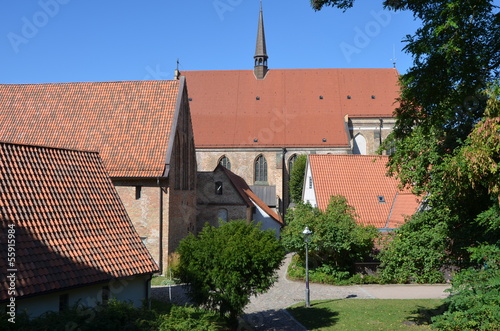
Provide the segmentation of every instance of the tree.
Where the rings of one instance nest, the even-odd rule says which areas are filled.
[[[488,104],[494,103],[499,97],[486,93],[497,86],[500,73],[500,19],[499,8],[490,0],[465,1],[461,0],[385,0],[384,7],[391,10],[409,10],[422,22],[422,26],[412,35],[407,36],[404,50],[413,56],[413,65],[400,79],[401,90],[400,105],[396,110],[397,121],[393,132],[384,143],[383,149],[393,145],[396,151],[390,157],[388,167],[391,174],[398,177],[403,186],[411,187],[415,193],[424,195],[430,207],[444,212],[449,216],[445,221],[449,242],[450,261],[466,264],[470,254],[466,248],[483,241],[496,243],[500,236],[498,222],[493,229],[482,221],[487,213],[494,220],[499,201],[495,186],[498,181],[495,162],[499,161],[495,143],[499,133],[495,130],[499,115],[486,112]],[[345,10],[354,5],[354,0],[312,0],[311,4],[316,11],[325,6],[334,6]],[[474,139],[473,135],[478,135],[481,139]],[[490,161],[483,164],[481,160]]]
[[[222,317],[228,317],[231,323],[237,323],[237,316],[243,312],[243,308],[248,304],[251,296],[267,291],[277,279],[276,272],[283,260],[284,250],[273,231],[262,231],[258,225],[241,220],[236,221],[221,222],[219,227],[206,225],[197,237],[191,234],[181,241],[178,250],[180,256],[179,263],[176,273],[181,280],[190,286],[190,296],[194,302],[209,309],[218,311]]]
[[[307,155],[299,155],[293,165],[290,175],[289,187],[291,199],[293,202],[297,203],[301,201],[302,197],[303,186],[307,161]]]
[[[448,310],[442,315],[437,316],[433,318],[434,323],[433,326],[442,330],[500,330],[500,247],[493,245],[482,245],[478,247],[469,249],[472,254],[472,258],[475,265],[457,275],[453,280],[451,294],[445,301],[448,306]]]
[[[300,203],[287,214],[287,226],[282,233],[282,243],[288,250],[298,252],[303,258],[305,247],[302,232],[307,225],[313,233],[309,247],[311,266],[329,265],[340,271],[353,271],[355,262],[361,261],[369,256],[372,251],[377,231],[374,227],[365,227],[357,224],[353,206],[349,206],[344,196],[332,196],[329,205],[324,212],[307,204]]]
[[[420,213],[414,214],[411,219],[396,230],[394,234],[389,236],[387,245],[381,252],[378,257],[381,262],[380,271],[380,275],[382,282],[389,283],[408,283],[412,282],[421,283],[441,283],[444,279],[443,274],[441,270],[446,263],[446,249],[448,244],[447,231],[447,225],[444,219],[447,219],[448,215],[436,215],[437,210],[432,209]]]

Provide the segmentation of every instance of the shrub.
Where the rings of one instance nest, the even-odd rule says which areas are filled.
[[[468,249],[472,253],[471,259],[476,261],[477,267],[471,267],[460,272],[455,276],[452,283],[451,294],[445,301],[448,306],[447,311],[442,315],[435,317],[433,326],[442,330],[500,330],[500,247],[493,245],[486,245],[475,248]]]
[[[181,241],[178,250],[180,257],[177,273],[179,278],[190,286],[190,295],[193,302],[210,309],[219,311],[221,317],[224,316],[229,318],[230,323],[237,323],[237,317],[249,302],[251,296],[267,291],[277,279],[276,272],[283,260],[284,250],[273,231],[261,231],[258,225],[241,220],[237,221],[223,222],[217,227],[206,225],[197,237],[190,235]]]
[[[442,269],[445,264],[446,260],[447,237],[446,224],[439,221],[432,210],[416,214],[399,229],[395,233],[391,242],[383,249],[379,255],[381,262],[380,270],[381,280],[386,283],[408,283],[412,282],[421,283],[439,283],[444,281]]]
[[[282,242],[288,250],[297,252],[303,261],[305,254],[305,246],[302,232],[307,225],[313,233],[309,247],[310,266],[312,271],[319,267],[342,272],[354,272],[354,262],[362,261],[370,256],[374,246],[374,240],[377,236],[377,229],[371,226],[367,227],[357,224],[353,207],[349,206],[345,198],[341,196],[333,196],[325,212],[306,204],[299,203],[296,208],[287,213],[287,226],[282,233]]]

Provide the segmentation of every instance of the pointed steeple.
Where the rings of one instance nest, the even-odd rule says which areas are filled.
[[[257,35],[255,55],[254,56],[254,73],[257,79],[264,79],[265,76],[268,70],[267,62],[268,58],[266,47],[264,28],[263,14],[262,5],[262,0],[260,2],[260,9]]]

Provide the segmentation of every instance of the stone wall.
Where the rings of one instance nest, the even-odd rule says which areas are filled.
[[[267,184],[276,186],[276,194],[281,200],[285,195],[285,205],[288,205],[288,187],[289,171],[288,166],[290,158],[294,155],[307,154],[348,154],[352,150],[345,148],[331,148],[327,149],[323,148],[288,148],[285,155],[285,168],[283,172],[282,152],[281,148],[248,149],[242,148],[233,148],[229,149],[198,149],[196,153],[198,168],[199,171],[213,171],[223,156],[226,156],[231,161],[231,171],[240,176],[246,181],[248,185],[255,185],[254,174],[254,165],[255,161],[259,155],[263,155],[266,159],[267,163],[268,180]],[[280,205],[276,205],[278,212]],[[285,185],[283,190],[283,179]]]
[[[227,220],[233,220],[242,219],[251,220],[251,210],[241,196],[224,172],[220,170],[213,172],[198,172],[197,203],[198,209],[197,222],[199,231],[207,223],[214,226],[218,224],[220,218],[225,218],[222,216],[227,216]],[[222,194],[217,194],[216,183],[222,184],[221,190]],[[223,213],[221,216],[221,210]]]

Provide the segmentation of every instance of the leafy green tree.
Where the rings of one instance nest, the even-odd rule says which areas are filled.
[[[451,295],[446,299],[446,303],[449,307],[447,311],[442,315],[435,317],[433,326],[442,330],[500,330],[500,248],[495,245],[482,245],[478,247],[469,249],[472,254],[471,258],[475,262],[475,266],[461,272],[454,278],[452,284]]]
[[[302,197],[303,186],[307,161],[307,155],[299,155],[293,165],[290,175],[289,188],[291,199],[293,202],[297,203],[301,201]]]
[[[190,286],[190,295],[194,302],[209,309],[219,311],[221,317],[228,317],[231,323],[236,323],[238,315],[242,313],[244,308],[249,302],[251,296],[267,291],[277,279],[276,272],[282,262],[285,253],[281,243],[277,240],[273,231],[262,231],[258,225],[241,220],[236,221],[221,222],[219,227],[206,225],[197,237],[192,234],[182,240],[177,250],[180,256],[176,274],[181,280]]]
[[[491,0],[464,1],[460,0],[384,0],[384,7],[391,10],[410,10],[423,24],[411,35],[407,35],[405,50],[413,56],[413,66],[400,77],[401,88],[400,105],[396,110],[397,121],[393,132],[382,147],[395,146],[395,151],[389,159],[389,172],[398,177],[403,186],[411,187],[416,193],[424,195],[430,207],[442,211],[450,216],[445,220],[451,261],[467,264],[469,254],[466,248],[483,241],[494,243],[500,236],[498,224],[481,222],[486,214],[493,218],[499,202],[497,193],[498,133],[495,129],[498,123],[498,114],[486,109],[498,101],[498,94],[486,92],[497,89],[500,72],[500,20],[499,7]],[[311,0],[312,7],[317,10],[325,6],[334,6],[345,10],[354,5],[354,0]]]
[[[282,233],[282,243],[288,250],[297,252],[304,258],[305,246],[302,232],[307,225],[313,233],[309,248],[311,265],[316,267],[327,265],[343,271],[353,271],[354,262],[358,262],[368,257],[372,251],[377,231],[374,227],[365,227],[357,224],[354,208],[348,205],[344,196],[332,196],[329,205],[324,212],[307,204],[300,203],[287,214],[287,226]]]
[[[429,210],[414,215],[411,220],[404,224],[392,235],[388,239],[388,244],[378,257],[381,261],[380,274],[382,282],[389,283],[408,283],[412,282],[423,283],[441,283],[444,279],[441,270],[447,263],[446,247],[448,243],[446,222],[442,220],[447,218],[447,215],[436,215],[437,210]]]

